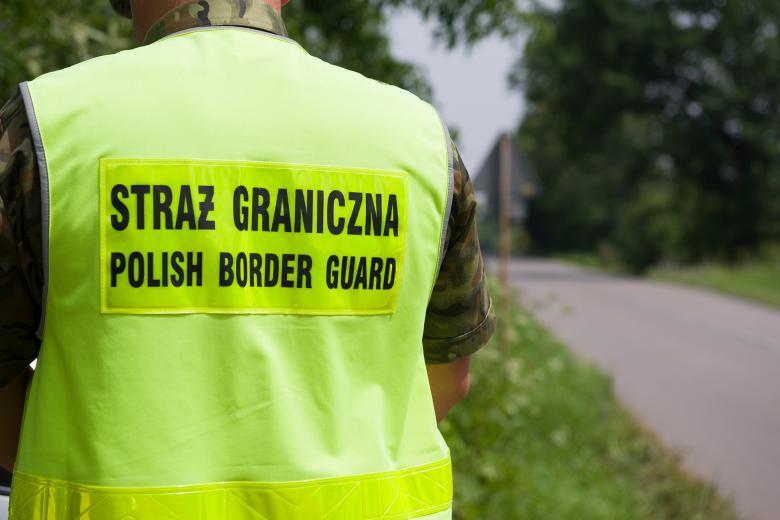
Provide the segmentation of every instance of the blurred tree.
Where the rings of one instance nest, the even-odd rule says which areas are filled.
[[[102,54],[111,53],[129,47],[131,32],[129,23],[114,14],[108,0],[0,0],[0,96],[4,101],[14,93],[19,82],[33,78],[43,73],[68,66]]]
[[[776,93],[780,90],[780,3],[773,0],[563,0],[555,10],[537,4],[533,18],[535,29],[523,59],[514,72],[513,82],[525,89],[529,108],[519,131],[520,140],[539,171],[547,195],[532,207],[531,232],[539,247],[550,250],[592,249],[600,241],[611,241],[637,271],[665,257],[687,262],[713,257],[733,259],[766,241],[780,239],[780,158],[778,154],[780,107]]]
[[[431,88],[419,69],[392,56],[386,29],[387,21],[392,8],[412,8],[421,13],[423,17],[437,22],[435,31],[439,40],[450,46],[473,43],[491,33],[512,34],[519,28],[520,13],[514,0],[493,0],[482,2],[462,0],[294,0],[285,9],[285,18],[291,36],[302,43],[309,52],[328,61],[360,72],[370,77],[411,90],[430,100]],[[15,91],[17,83],[51,70],[59,69],[98,55],[114,52],[132,46],[130,23],[112,13],[108,0],[1,0],[0,5],[0,96],[7,98]]]

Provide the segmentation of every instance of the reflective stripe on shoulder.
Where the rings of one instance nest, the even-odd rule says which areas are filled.
[[[280,483],[232,482],[159,488],[118,488],[82,485],[63,481],[47,479],[20,473],[14,475],[9,518],[16,520],[28,520],[44,518],[51,520],[103,520],[107,518],[165,519],[198,518],[229,518],[233,520],[252,520],[258,518],[293,520],[312,520],[328,518],[343,520],[397,520],[423,517],[450,510],[453,492],[451,462],[449,458],[431,464],[397,471],[356,476]]]
[[[443,263],[446,252],[446,237],[453,204],[454,190],[454,166],[453,143],[447,126],[443,118],[439,115],[445,137],[445,145],[447,149],[448,179],[448,189],[447,198],[444,215],[443,214],[442,230],[440,246],[439,261],[434,282],[438,277],[439,272]]]
[[[25,107],[31,132],[38,165],[40,181],[41,207],[42,258],[43,268],[43,293],[41,301],[41,316],[36,335],[41,339],[43,335],[49,280],[49,243],[50,221],[50,197],[48,167],[42,139],[28,83],[23,81],[19,86]]]

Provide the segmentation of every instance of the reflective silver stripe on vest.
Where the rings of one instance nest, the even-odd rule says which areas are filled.
[[[445,144],[447,149],[448,163],[448,192],[445,210],[443,218],[441,240],[440,245],[439,262],[434,283],[438,276],[444,260],[446,241],[446,237],[448,229],[449,221],[452,209],[454,192],[454,165],[453,146],[450,134],[448,128],[441,115],[439,115],[445,136]]]
[[[43,279],[43,293],[41,303],[41,318],[35,334],[42,339],[48,291],[49,273],[49,243],[50,205],[48,168],[43,144],[28,84],[24,81],[19,87],[24,103],[33,141],[39,171],[41,200],[41,216]]]

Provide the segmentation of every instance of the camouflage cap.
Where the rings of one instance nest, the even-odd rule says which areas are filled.
[[[110,0],[110,2],[115,11],[120,15],[127,18],[132,18],[130,0]]]

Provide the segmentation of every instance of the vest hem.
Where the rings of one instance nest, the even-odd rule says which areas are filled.
[[[94,486],[36,476],[19,472],[14,475],[9,519],[22,520],[45,517],[53,520],[77,517],[83,520],[99,520],[106,517],[161,518],[231,518],[238,520],[260,517],[290,520],[308,520],[333,516],[347,520],[397,520],[423,517],[448,510],[451,506],[453,493],[451,461],[448,457],[433,463],[396,471],[321,479],[274,483],[258,482],[223,482],[207,484],[161,487],[120,487]]]

